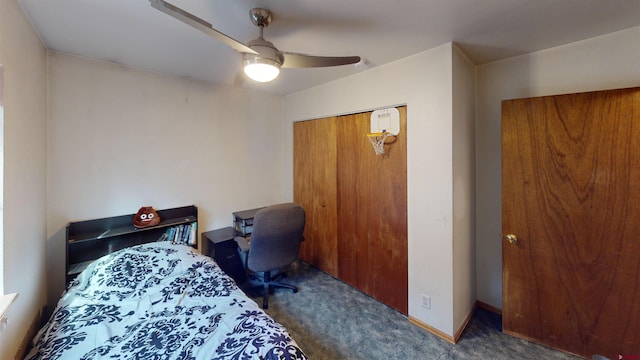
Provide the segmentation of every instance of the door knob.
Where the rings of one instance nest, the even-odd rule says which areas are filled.
[[[516,235],[512,234],[507,234],[506,237],[507,241],[511,244],[517,244],[518,240]]]

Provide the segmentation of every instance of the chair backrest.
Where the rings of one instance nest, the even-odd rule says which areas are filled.
[[[276,270],[292,263],[297,259],[305,225],[305,211],[301,206],[295,203],[284,203],[269,206],[256,212],[253,219],[253,225],[247,262],[247,267],[253,271],[259,272]]]

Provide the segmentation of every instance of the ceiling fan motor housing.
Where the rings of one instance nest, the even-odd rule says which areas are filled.
[[[270,60],[270,61],[274,62],[277,67],[281,67],[284,60],[283,55],[276,49],[272,43],[262,38],[258,38],[249,42],[247,45],[252,49],[259,53],[259,55],[245,53],[244,56],[245,60],[258,59]]]

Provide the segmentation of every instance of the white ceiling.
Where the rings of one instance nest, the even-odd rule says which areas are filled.
[[[453,41],[463,50],[474,63],[480,64],[572,42],[640,25],[640,0],[281,0],[167,0],[173,4],[213,24],[214,28],[244,43],[257,37],[258,29],[250,22],[248,11],[255,7],[268,8],[273,14],[273,22],[265,31],[265,38],[282,51],[286,51],[329,56],[357,55],[367,59],[370,67],[381,65]],[[47,47],[54,50],[150,70],[232,85],[241,69],[241,55],[222,43],[151,7],[148,0],[18,0]],[[280,77],[271,83],[259,84],[247,80],[241,85],[277,94],[288,94],[361,71],[359,67],[347,65],[338,67],[305,69],[283,69]]]

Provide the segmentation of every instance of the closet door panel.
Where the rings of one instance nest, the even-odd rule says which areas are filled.
[[[342,116],[338,119],[338,205],[338,229],[338,258],[339,278],[344,281],[368,294],[373,295],[370,291],[368,284],[368,278],[376,275],[369,272],[369,249],[371,245],[369,239],[370,200],[370,190],[369,177],[376,175],[370,172],[371,161],[363,160],[374,153],[366,135],[369,122],[366,114],[361,114]]]
[[[336,141],[336,117],[294,123],[294,201],[298,202],[306,211],[305,241],[301,245],[300,256],[303,260],[334,276],[338,276],[337,223],[337,180],[336,170],[337,166]]]
[[[373,211],[369,214],[369,227],[372,232],[369,236],[374,239],[374,248],[370,248],[370,265],[377,276],[369,279],[369,286],[375,294],[380,294],[385,303],[403,313],[408,315],[408,245],[407,207],[406,124],[406,107],[399,108],[401,121],[399,134],[395,142],[388,147],[388,152],[383,156],[375,156],[372,148],[369,154],[375,163],[372,169],[377,172],[374,178],[376,180],[370,191],[370,206]]]
[[[406,107],[399,108],[401,116],[400,132],[394,143],[387,146],[385,155],[376,155],[366,135],[370,130],[370,112],[339,117],[337,129],[338,203],[338,258],[339,278],[392,307],[406,314],[408,310],[407,215],[406,166]]]

